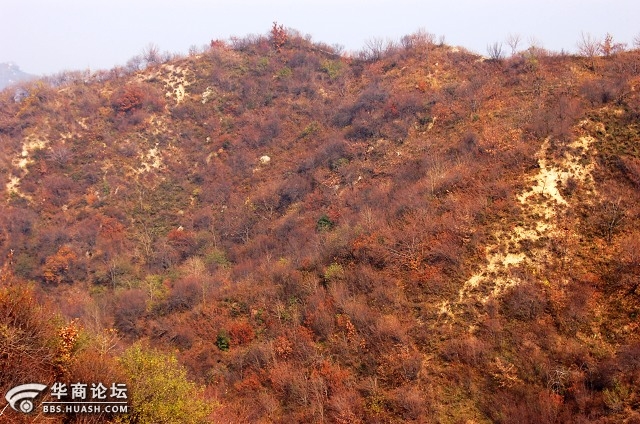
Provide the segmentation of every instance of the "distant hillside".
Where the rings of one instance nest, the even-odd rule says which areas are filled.
[[[0,63],[0,90],[1,90],[8,86],[17,82],[37,78],[36,76],[23,72],[16,64],[10,63]]]
[[[269,34],[215,42],[205,51],[164,63],[150,62],[145,70],[119,68],[92,75],[70,73],[55,84],[27,83],[22,97],[0,92],[0,258],[7,258],[0,272],[0,393],[25,382],[126,382],[130,388],[133,415],[122,422],[317,423],[638,423],[640,414],[640,50],[585,57],[556,54],[534,47],[494,60],[438,43],[422,31],[387,46],[372,44],[364,51],[350,56],[275,25]],[[30,422],[28,417],[7,408],[8,422]],[[88,422],[77,416],[53,416],[49,422]]]

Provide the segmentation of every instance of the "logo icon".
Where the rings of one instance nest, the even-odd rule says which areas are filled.
[[[34,408],[33,400],[48,386],[42,384],[32,383],[17,386],[8,391],[5,397],[11,408],[19,412],[28,413],[32,412]]]

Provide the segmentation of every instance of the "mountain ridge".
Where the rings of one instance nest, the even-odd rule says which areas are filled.
[[[4,63],[0,63],[0,90],[17,83],[30,80],[37,78],[37,76],[29,74],[23,71],[15,64],[11,62],[6,62]]]
[[[32,287],[32,296],[59,313],[61,324],[46,323],[45,328],[77,328],[87,341],[52,353],[66,368],[43,362],[42,367],[72,381],[123,375],[133,391],[145,390],[126,365],[141,352],[173,354],[198,388],[193,415],[200,422],[614,422],[638,420],[640,342],[637,330],[640,160],[638,146],[640,55],[637,50],[596,57],[567,56],[532,48],[508,58],[490,59],[437,43],[425,32],[405,37],[403,43],[349,57],[275,25],[270,34],[214,43],[205,52],[136,70],[117,68],[87,77],[71,75],[60,84],[27,83],[21,100],[2,92],[0,115],[0,174],[5,177],[0,254],[12,257],[3,267],[0,312],[7,310],[12,288]],[[5,390],[24,368],[8,366],[0,385]],[[100,351],[107,330],[116,335]],[[189,408],[174,413],[188,423]],[[103,364],[102,371],[90,371],[92,363]],[[31,380],[43,378],[35,368]]]

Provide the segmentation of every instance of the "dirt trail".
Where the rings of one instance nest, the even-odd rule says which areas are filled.
[[[444,301],[438,310],[445,316],[455,317],[455,305],[475,301],[485,304],[489,300],[499,296],[512,286],[519,284],[522,280],[511,272],[513,267],[523,265],[529,268],[536,269],[544,265],[549,254],[546,248],[536,247],[536,242],[545,237],[559,236],[557,221],[559,213],[566,209],[568,205],[559,188],[571,178],[585,190],[595,192],[592,176],[593,164],[588,159],[587,153],[595,140],[590,137],[581,137],[568,145],[565,153],[558,158],[553,158],[550,154],[550,140],[546,139],[537,154],[539,171],[531,180],[531,186],[516,197],[522,206],[523,212],[520,222],[508,231],[500,231],[495,234],[495,242],[486,247],[486,263],[464,283],[458,294],[457,302]]]

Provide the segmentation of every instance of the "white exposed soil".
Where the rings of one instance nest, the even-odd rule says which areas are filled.
[[[149,119],[149,126],[151,130],[151,134],[156,135],[163,134],[167,135],[172,134],[168,125],[166,121],[160,116],[151,116]]]
[[[165,97],[175,99],[176,103],[181,103],[188,94],[186,88],[191,85],[191,83],[188,78],[192,71],[179,65],[165,64],[160,67],[157,71],[150,73],[139,74],[137,78],[140,81],[160,80],[164,83],[165,87],[168,91],[165,93]]]
[[[206,104],[210,99],[214,98],[217,93],[216,93],[215,89],[211,87],[207,87],[205,91],[202,94],[202,98],[201,102],[202,104]]]
[[[44,139],[40,139],[33,136],[27,136],[24,140],[20,157],[20,164],[24,160],[28,160],[24,165],[19,167],[24,168],[27,163],[31,163],[30,155],[33,151],[38,150],[44,149],[48,144],[48,140]]]
[[[48,140],[39,138],[33,135],[25,137],[20,154],[12,161],[13,165],[22,170],[28,172],[27,166],[32,163],[31,154],[36,150],[41,150],[45,148],[49,142]],[[28,196],[20,192],[19,188],[20,182],[20,178],[13,175],[9,175],[9,181],[6,185],[6,192],[9,194],[16,194],[22,197],[29,198]]]
[[[191,84],[188,79],[189,70],[179,66],[169,65],[164,66],[164,71],[169,71],[168,76],[161,78],[169,90],[166,94],[166,97],[171,98],[175,98],[176,103],[181,103],[187,95],[186,88]]]
[[[154,147],[148,150],[147,154],[141,154],[141,162],[140,167],[135,171],[138,173],[148,172],[154,169],[159,169],[162,165],[162,157],[159,150],[157,142]]]
[[[18,193],[18,187],[20,182],[20,178],[15,176],[10,176],[10,180],[6,185],[6,189],[8,193]]]
[[[264,155],[259,158],[260,165],[268,165],[271,161],[271,157],[267,156],[268,155]]]
[[[499,296],[510,287],[519,284],[520,280],[510,272],[510,268],[521,265],[537,268],[546,260],[543,250],[532,246],[542,237],[552,237],[557,234],[556,223],[558,213],[567,207],[567,201],[563,196],[559,188],[571,177],[579,184],[582,190],[595,193],[593,181],[591,174],[594,166],[588,159],[586,154],[595,139],[588,137],[582,137],[570,144],[561,157],[551,159],[549,154],[550,140],[545,140],[537,154],[539,171],[531,180],[532,185],[517,196],[524,211],[522,221],[509,231],[501,231],[495,234],[495,242],[486,247],[486,264],[467,280],[459,291],[458,302],[462,303],[472,299],[484,303]],[[440,313],[445,316],[454,316],[453,306],[446,300],[440,307]]]

